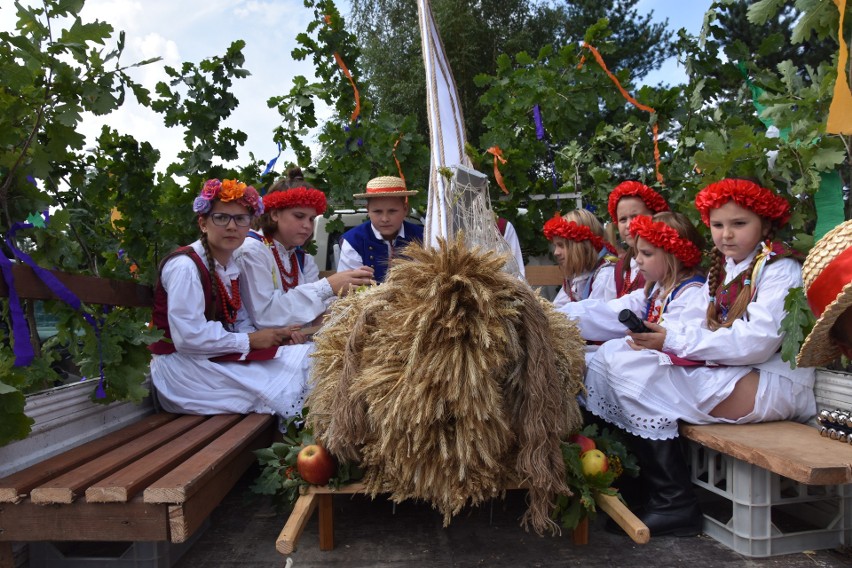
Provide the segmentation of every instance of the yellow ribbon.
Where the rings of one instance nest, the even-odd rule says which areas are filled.
[[[839,11],[839,28],[838,32],[839,50],[837,74],[832,101],[830,107],[826,128],[826,132],[840,134],[852,134],[852,93],[849,88],[846,68],[849,56],[848,48],[843,35],[844,18],[846,6],[846,0],[833,0]]]

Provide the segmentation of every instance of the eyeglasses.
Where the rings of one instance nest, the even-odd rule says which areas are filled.
[[[240,227],[246,227],[250,226],[252,218],[250,214],[243,214],[233,215],[225,213],[213,213],[210,217],[215,225],[220,226],[226,226],[233,220],[236,225]]]

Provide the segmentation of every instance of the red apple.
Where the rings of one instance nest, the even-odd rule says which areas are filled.
[[[337,465],[334,456],[324,448],[318,444],[310,444],[301,449],[297,457],[297,462],[296,466],[300,476],[308,483],[316,485],[326,485],[331,477],[337,472]]]
[[[584,475],[589,476],[606,472],[609,466],[607,457],[604,453],[596,449],[592,449],[580,455]]]
[[[580,455],[586,452],[591,450],[596,449],[595,443],[592,439],[580,434],[574,434],[568,437],[568,442],[578,444],[580,447]]]

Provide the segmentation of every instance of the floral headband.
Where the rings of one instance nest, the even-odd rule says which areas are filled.
[[[303,187],[297,187],[286,190],[270,192],[263,197],[263,205],[267,211],[278,209],[285,209],[299,207],[306,207],[316,209],[317,215],[321,215],[326,211],[327,205],[326,197],[322,191],[313,188]]]
[[[782,197],[756,183],[744,179],[728,178],[707,186],[696,195],[695,204],[701,215],[703,222],[708,226],[710,225],[709,216],[710,211],[720,207],[732,200],[742,207],[750,210],[759,216],[776,222],[780,225],[785,225],[790,217],[790,207],[788,202]]]
[[[193,211],[200,215],[205,215],[210,211],[213,200],[217,199],[225,203],[234,201],[249,208],[253,216],[257,217],[264,212],[264,204],[255,188],[239,181],[234,179],[221,180],[214,178],[205,182],[200,194],[193,202]]]
[[[665,199],[658,193],[651,188],[639,182],[630,180],[623,182],[616,186],[610,194],[608,200],[608,210],[612,219],[617,222],[617,203],[624,197],[636,197],[642,200],[648,208],[654,213],[669,211],[669,206]]]
[[[650,216],[637,216],[630,223],[630,233],[635,237],[640,237],[654,246],[660,248],[673,255],[688,268],[694,267],[700,263],[702,255],[701,251],[697,245],[691,241],[680,236],[676,230],[663,222],[654,222]]]
[[[561,237],[574,242],[590,241],[594,248],[599,251],[605,248],[612,253],[616,253],[614,247],[599,236],[593,233],[591,229],[585,225],[581,225],[573,221],[567,221],[557,213],[556,215],[546,222],[543,228],[544,235],[548,240],[552,241],[554,237]]]

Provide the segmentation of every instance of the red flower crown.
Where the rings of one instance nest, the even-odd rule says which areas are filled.
[[[663,222],[654,222],[650,216],[637,216],[630,223],[630,233],[635,237],[640,237],[656,247],[660,248],[673,255],[688,268],[694,267],[700,263],[702,255],[701,251],[697,245],[691,241],[680,236],[676,230]]]
[[[642,200],[649,209],[654,213],[669,211],[669,206],[665,199],[658,193],[651,188],[639,182],[630,180],[617,185],[610,194],[608,200],[608,210],[613,221],[617,221],[617,205],[620,199],[624,197],[636,197]]]
[[[554,237],[561,237],[574,242],[590,241],[595,249],[599,251],[604,248],[614,254],[615,250],[613,246],[598,235],[594,234],[590,228],[572,221],[567,221],[557,213],[544,224],[543,231],[545,236],[548,240],[552,241]]]
[[[269,193],[263,197],[263,201],[265,210],[270,211],[274,209],[285,209],[299,207],[306,207],[316,209],[317,215],[321,215],[326,211],[327,205],[326,196],[320,190],[304,187],[297,187],[281,191],[276,191]]]
[[[708,226],[710,225],[709,216],[710,211],[720,207],[732,200],[742,207],[750,210],[759,216],[777,222],[779,226],[785,225],[790,217],[790,206],[786,200],[772,191],[748,180],[733,178],[728,178],[707,186],[696,195],[695,204],[701,215],[703,222]]]

